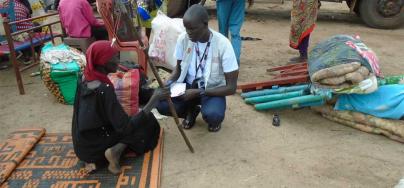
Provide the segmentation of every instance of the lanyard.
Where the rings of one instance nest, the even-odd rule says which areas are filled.
[[[197,42],[195,48],[197,56],[195,59],[195,80],[198,74],[199,69],[201,69],[203,76],[206,61],[207,59],[209,49],[211,42],[211,37],[210,37],[206,47],[205,48],[204,52],[201,58],[198,44]],[[199,59],[199,63],[198,65],[198,61]]]

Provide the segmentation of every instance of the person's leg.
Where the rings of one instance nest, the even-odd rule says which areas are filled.
[[[289,60],[289,63],[303,63],[307,61],[308,57],[308,50],[310,34],[303,38],[302,40],[298,46],[297,50],[299,50],[299,55],[298,57],[294,57]]]
[[[188,105],[187,102],[179,98],[172,98],[173,103],[175,107],[177,114],[179,117],[180,118],[185,118],[187,114],[187,109]],[[156,107],[159,113],[163,115],[170,116],[172,116],[167,100],[161,100],[157,106]]]
[[[201,100],[201,111],[204,121],[208,123],[208,127],[210,132],[215,132],[219,131],[221,127],[221,123],[223,122],[225,115],[226,105],[226,101],[225,97],[217,97],[204,96]]]
[[[193,99],[194,100],[187,101],[187,107],[186,112],[187,114],[185,118],[182,123],[183,128],[186,129],[190,129],[195,125],[196,119],[200,112],[201,108],[199,107],[201,99],[200,100],[200,97]]]
[[[217,0],[216,3],[217,11],[217,15],[219,30],[220,33],[227,37],[228,37],[229,27],[229,17],[231,13],[232,3],[233,0]]]
[[[300,55],[301,58],[307,60],[308,56],[308,50],[309,42],[310,34],[306,36],[301,42],[298,47]]]
[[[145,28],[145,32],[148,39],[150,42],[150,37],[152,29],[150,28]]]
[[[93,37],[97,40],[106,40],[110,39],[108,37],[108,33],[105,27],[99,26],[101,27],[92,27],[91,29],[92,37]]]
[[[229,28],[231,36],[231,42],[235,52],[238,64],[239,62],[240,64],[241,44],[241,40],[240,31],[244,21],[245,13],[245,0],[230,0],[233,2],[232,9],[229,19]]]
[[[105,151],[105,157],[108,161],[109,162],[108,169],[111,173],[116,174],[122,173],[121,172],[121,168],[119,162],[121,156],[124,150],[126,149],[127,145],[128,144],[119,143],[109,148]]]

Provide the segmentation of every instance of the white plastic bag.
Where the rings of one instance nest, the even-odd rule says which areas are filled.
[[[185,31],[185,26],[184,28],[182,19],[176,18],[172,19],[165,15],[163,12],[159,11],[156,17],[152,20],[152,34],[153,38],[150,40],[151,42],[149,50],[149,56],[159,61],[157,63],[166,64],[170,67],[175,68],[177,60],[174,56],[175,48],[178,36]]]

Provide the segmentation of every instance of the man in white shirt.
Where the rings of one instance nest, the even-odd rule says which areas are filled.
[[[187,32],[180,35],[177,42],[175,53],[177,60],[177,65],[167,83],[169,86],[173,83],[186,83],[187,87],[185,93],[181,96],[173,98],[174,104],[179,117],[184,118],[183,125],[184,129],[189,129],[194,126],[196,118],[201,111],[203,118],[208,125],[209,132],[216,132],[220,130],[222,121],[224,120],[226,107],[226,96],[234,94],[236,90],[239,69],[234,51],[229,40],[221,34],[208,28],[209,17],[205,8],[200,5],[193,5],[187,11],[184,16],[183,21]],[[166,101],[161,101],[157,107],[158,111],[164,115],[170,115],[169,107]]]

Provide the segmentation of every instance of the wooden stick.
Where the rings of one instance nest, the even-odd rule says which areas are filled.
[[[177,114],[173,103],[170,96],[169,98],[168,96],[167,100],[170,111],[177,125],[178,130],[179,130],[191,153],[194,153],[194,149],[193,149],[192,145],[186,135],[180,122]],[[151,59],[148,58],[148,61],[151,69],[153,73],[157,80],[160,87],[163,88],[165,87],[164,84],[161,79],[154,64]],[[148,57],[148,55],[145,56]],[[145,53],[147,53],[146,51]]]
[[[181,124],[180,123],[178,115],[175,109],[175,107],[171,99],[171,97],[168,97],[167,100],[170,111],[173,117],[178,129],[186,144],[191,152],[192,153],[194,153],[194,151],[193,147],[185,133]],[[166,87],[165,86],[162,80],[159,75],[155,66],[152,59],[150,58],[149,57],[148,52],[148,48],[144,48],[144,52],[149,65],[152,70],[153,73],[158,82],[159,86],[162,88]],[[141,47],[142,47],[146,46],[143,44],[141,33],[140,35],[137,31],[136,33],[138,36],[138,40]]]
[[[168,104],[171,114],[173,117],[179,131],[191,153],[194,153],[194,151],[193,147],[185,133],[181,124],[180,123],[178,115],[175,109],[175,107],[171,99],[171,97],[168,97],[167,100]],[[165,86],[161,78],[158,73],[157,69],[154,64],[152,59],[149,58],[148,53],[148,49],[145,49],[144,52],[149,65],[158,83],[161,88],[164,88]],[[140,39],[139,41],[142,47],[143,46],[144,46]]]

